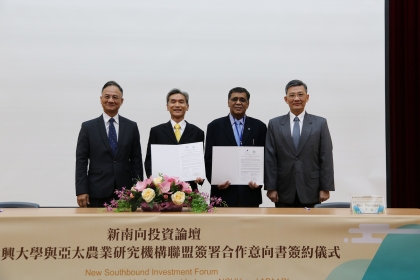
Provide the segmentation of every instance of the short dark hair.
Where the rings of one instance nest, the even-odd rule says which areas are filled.
[[[286,86],[285,89],[286,95],[288,90],[291,87],[300,86],[304,86],[306,94],[307,92],[307,85],[303,82],[300,80],[294,80],[290,81]]]
[[[120,91],[123,96],[123,91],[122,87],[116,82],[114,81],[108,81],[103,87],[101,92],[103,92],[104,89],[110,86],[116,86]]]
[[[236,92],[237,93],[246,93],[247,98],[249,101],[250,97],[250,93],[244,88],[240,87],[236,87],[230,90],[228,95],[228,99],[230,99],[231,95]]]
[[[186,104],[190,103],[189,102],[189,94],[186,92],[181,91],[180,89],[175,88],[171,90],[166,96],[166,101],[168,105],[169,101],[169,97],[174,94],[182,94],[185,98],[186,100]]]

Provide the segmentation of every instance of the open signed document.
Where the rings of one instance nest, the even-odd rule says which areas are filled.
[[[228,181],[233,185],[247,185],[251,181],[261,185],[263,184],[264,172],[264,147],[244,146],[213,146],[212,169],[212,176],[211,181],[212,185],[220,184]]]
[[[180,177],[179,178],[184,181],[193,181],[198,177],[205,178],[205,170],[203,148],[203,142],[196,142],[196,143],[173,145],[163,145],[153,144],[151,145],[152,165],[152,176],[155,177],[160,173],[164,175]]]

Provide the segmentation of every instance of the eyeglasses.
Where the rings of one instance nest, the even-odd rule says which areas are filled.
[[[239,101],[240,103],[244,103],[248,102],[248,100],[244,98],[243,98],[233,97],[235,98],[231,98],[230,101],[234,103],[237,103]]]
[[[291,94],[287,95],[287,98],[290,99],[295,99],[296,97],[296,95],[299,99],[303,99],[306,95],[305,93],[298,93],[297,95],[293,94]]]
[[[105,100],[108,100],[112,98],[113,100],[117,101],[121,98],[119,96],[115,95],[108,95],[106,94],[102,96]]]

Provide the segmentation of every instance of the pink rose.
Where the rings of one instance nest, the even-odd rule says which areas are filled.
[[[191,187],[188,183],[184,182],[181,182],[182,190],[183,192],[190,193],[192,192],[192,188]]]
[[[153,179],[150,177],[143,181],[138,181],[135,187],[133,188],[137,191],[140,192],[144,190],[149,185],[150,185]]]
[[[165,181],[161,184],[160,191],[163,195],[163,193],[167,193],[171,190],[170,189],[172,183],[168,181]]]
[[[179,179],[178,177],[171,177],[164,175],[164,181],[171,182],[172,184],[172,182],[176,183],[180,180]]]

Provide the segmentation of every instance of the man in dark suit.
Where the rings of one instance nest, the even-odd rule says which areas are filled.
[[[213,121],[208,125],[205,149],[205,154],[206,176],[211,183],[212,173],[212,154],[214,146],[264,146],[267,128],[265,124],[259,120],[245,115],[246,111],[249,105],[250,94],[245,88],[237,87],[230,90],[228,96],[228,106],[230,109],[230,115],[217,119]],[[219,185],[211,185],[211,196],[221,197],[229,207],[258,207],[262,202],[261,187],[254,182],[251,182],[247,185],[231,185],[229,180]]]
[[[138,179],[143,180],[143,170],[139,131],[136,123],[121,116],[118,113],[120,107],[123,103],[123,90],[115,81],[109,81],[103,87],[100,99],[104,112],[100,117],[83,123],[78,138],[76,153],[76,192],[78,205],[81,207],[103,207],[103,203],[109,203],[115,196],[114,191],[123,187],[130,188],[133,186],[133,179]]]
[[[200,142],[204,142],[204,133],[201,129],[194,125],[189,123],[184,120],[185,114],[189,108],[189,97],[188,93],[180,91],[179,89],[173,89],[166,95],[167,109],[170,113],[171,117],[170,121],[151,128],[149,138],[145,163],[145,169],[147,177],[152,176],[152,164],[151,145],[156,144],[173,145],[184,144]],[[200,178],[198,178],[194,181],[190,181],[188,182],[193,190],[197,189],[197,183],[201,183],[204,181]],[[169,176],[172,174],[164,174]]]
[[[298,80],[292,80],[286,86],[286,95],[284,99],[291,109],[288,114],[269,120],[265,150],[265,189],[268,190],[267,196],[275,203],[276,207],[311,207],[330,198],[329,192],[335,190],[333,164],[332,143],[326,119],[306,113],[304,109],[309,97],[306,84]]]

